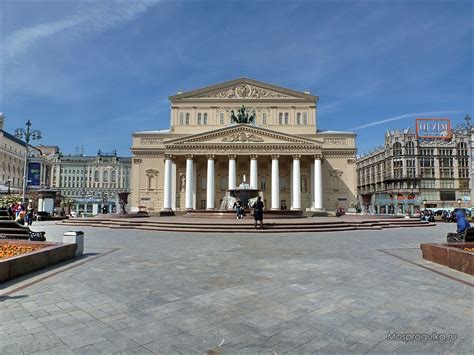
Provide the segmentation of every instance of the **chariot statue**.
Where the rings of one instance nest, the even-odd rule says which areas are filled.
[[[256,115],[256,114],[255,110],[249,111],[242,104],[242,107],[238,109],[237,117],[235,114],[234,110],[231,110],[230,115],[231,121],[232,123],[245,124],[249,124],[255,121]]]

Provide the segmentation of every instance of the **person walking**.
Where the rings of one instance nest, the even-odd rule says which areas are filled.
[[[33,214],[34,210],[31,204],[29,204],[27,208],[26,214],[25,217],[25,225],[31,226],[33,221]]]
[[[261,200],[261,196],[259,196],[258,195],[257,200],[252,206],[254,213],[255,229],[257,229],[257,222],[260,221],[260,229],[263,230],[263,212],[264,204]]]

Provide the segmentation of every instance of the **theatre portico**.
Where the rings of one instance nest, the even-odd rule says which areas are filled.
[[[262,197],[267,210],[333,210],[340,207],[347,208],[355,201],[355,134],[348,132],[317,130],[316,114],[319,98],[306,92],[299,92],[244,78],[171,96],[171,128],[166,130],[138,132],[133,134],[132,185],[131,205],[133,210],[144,208],[151,212],[182,210],[219,210],[227,192],[239,186],[245,176],[251,189],[257,189]],[[245,120],[236,119],[244,116]]]

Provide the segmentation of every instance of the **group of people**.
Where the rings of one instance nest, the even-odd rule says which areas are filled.
[[[263,229],[263,212],[264,204],[261,199],[261,196],[258,196],[256,201],[250,206],[249,206],[252,210],[253,215],[255,223],[255,229],[257,229],[257,223],[260,222],[260,229]],[[234,202],[233,208],[236,212],[236,219],[242,219],[245,215],[245,213],[243,205],[240,199],[238,197],[235,203]]]
[[[422,211],[421,211],[420,215],[420,219],[423,221],[434,222],[435,220],[433,211],[426,209]]]
[[[27,207],[20,201],[16,203],[12,203],[7,209],[7,212],[11,220],[14,220],[20,224],[25,225],[31,226],[33,222],[33,215],[34,209],[30,203]]]

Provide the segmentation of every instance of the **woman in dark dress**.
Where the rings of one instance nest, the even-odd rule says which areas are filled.
[[[264,205],[262,201],[261,200],[261,196],[259,196],[258,195],[257,200],[252,206],[252,207],[254,211],[255,229],[257,229],[257,221],[260,221],[260,229],[263,229],[263,211]]]

